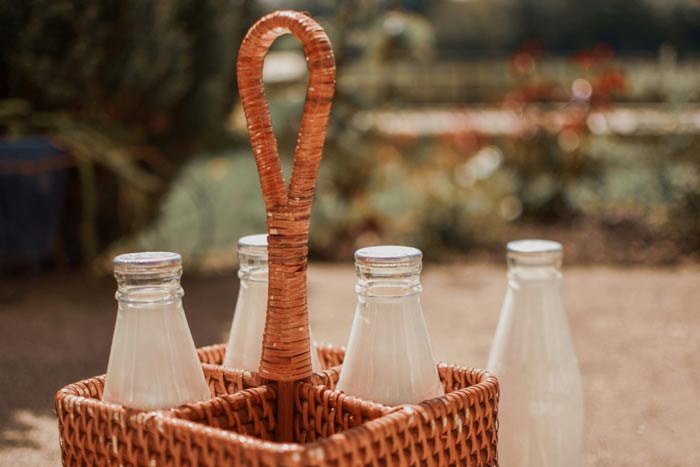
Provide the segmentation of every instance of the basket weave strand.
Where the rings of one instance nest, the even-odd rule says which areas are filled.
[[[306,263],[310,216],[315,187],[335,85],[335,62],[328,37],[318,23],[303,13],[291,11],[281,11],[267,15],[255,24],[246,35],[239,52],[237,68],[238,84],[252,148],[255,156],[267,213],[269,271],[268,306],[260,371],[261,377],[278,382],[291,382],[308,378],[312,373],[306,295]],[[288,192],[285,185],[269,111],[263,88],[262,74],[264,58],[274,40],[285,33],[291,33],[301,41],[308,62],[309,74],[306,99]]]

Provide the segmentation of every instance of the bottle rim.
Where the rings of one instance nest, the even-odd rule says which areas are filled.
[[[115,272],[136,272],[182,266],[182,258],[180,254],[174,252],[158,251],[147,251],[145,252],[136,252],[121,254],[115,257],[113,261]]]
[[[355,262],[357,275],[356,292],[361,296],[383,299],[393,299],[418,294],[422,289],[420,283],[420,274],[422,267],[422,253],[418,248],[396,245],[385,245],[362,248],[355,252]]]
[[[160,251],[124,253],[114,258],[114,274],[118,286],[115,298],[122,303],[128,303],[134,305],[148,305],[175,301],[180,299],[184,293],[180,285],[180,277],[182,273],[182,257],[179,253]]]
[[[520,240],[512,241],[507,244],[507,258],[509,262],[515,265],[536,266],[555,265],[560,264],[563,254],[563,247],[561,243],[555,241],[542,239],[524,239]]]
[[[377,246],[365,247],[357,250],[354,255],[355,262],[359,266],[368,266],[388,268],[416,265],[421,266],[423,254],[419,249],[412,247],[397,245],[383,245]]]
[[[261,257],[268,257],[268,247],[267,234],[255,234],[241,237],[238,242],[237,246],[239,254],[243,254],[248,256]]]

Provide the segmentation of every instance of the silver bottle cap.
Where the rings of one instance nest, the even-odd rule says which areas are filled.
[[[558,242],[549,240],[535,239],[525,239],[509,242],[507,245],[507,254],[508,264],[512,266],[560,266],[563,254],[563,246]]]

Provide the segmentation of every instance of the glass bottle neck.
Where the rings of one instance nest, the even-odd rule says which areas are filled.
[[[420,279],[420,274],[414,270],[400,271],[395,271],[391,274],[377,274],[358,267],[357,270],[357,281],[355,289],[358,295],[365,298],[382,299],[396,299],[406,297],[418,296],[422,290]]]
[[[560,268],[555,265],[540,265],[536,266],[526,265],[510,265],[508,269],[508,277],[509,283],[512,282],[524,284],[549,283],[558,284],[560,283],[562,276]]]
[[[269,268],[267,255],[255,255],[243,253],[239,251],[239,265],[238,276],[241,282],[268,282]]]
[[[168,303],[180,300],[184,294],[180,281],[182,270],[181,258],[178,254],[165,252],[145,252],[120,255],[114,261],[114,274],[118,287],[115,297],[120,303],[132,305],[148,305]]]
[[[355,254],[355,264],[357,275],[356,293],[361,297],[376,299],[389,299],[393,300],[405,297],[417,296],[422,290],[420,279],[420,274],[422,267],[422,252],[416,248],[401,246],[390,245],[386,246],[367,247],[357,250]]]
[[[548,240],[519,240],[508,243],[507,249],[508,277],[510,283],[534,284],[551,282],[558,284],[561,278],[562,254],[562,247],[560,243]]]
[[[175,277],[162,278],[150,278],[147,280],[130,277],[117,278],[118,288],[115,297],[120,303],[124,303],[132,305],[149,305],[161,303],[163,304],[181,300],[184,294],[184,292],[180,284],[179,276]]]

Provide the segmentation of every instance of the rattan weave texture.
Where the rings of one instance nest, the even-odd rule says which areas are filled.
[[[310,356],[307,314],[306,272],[310,215],[316,182],[335,85],[335,65],[330,43],[323,29],[310,17],[300,13],[282,11],[267,16],[252,27],[244,39],[239,55],[237,69],[239,93],[247,122],[248,132],[258,168],[263,195],[267,211],[269,274],[268,307],[260,372],[263,378],[284,382],[296,381],[310,376],[312,372]],[[285,185],[270,115],[263,88],[262,74],[264,58],[274,39],[288,32],[296,36],[303,45],[309,69],[308,88],[288,191]]]
[[[55,396],[63,463],[67,466],[185,466],[328,467],[373,466],[427,467],[450,466],[497,467],[497,429],[498,381],[486,372],[444,364],[438,367],[446,395],[415,405],[388,407],[334,391],[345,350],[324,345],[318,350],[324,371],[312,375],[309,346],[306,281],[308,231],[313,194],[334,89],[335,69],[330,44],[322,28],[305,13],[286,11],[269,14],[253,26],[241,46],[238,62],[239,87],[267,210],[269,273],[268,307],[260,373],[223,369],[224,346],[214,345],[197,351],[213,398],[166,411],[139,412],[101,401],[105,377],[95,377],[64,387]],[[268,48],[278,36],[290,32],[302,42],[310,71],[307,96],[289,189],[285,187],[262,83],[262,64]]]
[[[312,376],[313,383],[295,382],[294,443],[273,443],[278,404],[276,386],[271,384],[246,389],[240,372],[222,369],[215,359],[204,366],[205,375],[215,397],[211,400],[187,405],[170,411],[144,412],[134,411],[100,401],[105,377],[96,377],[67,386],[57,393],[56,406],[59,422],[63,463],[70,466],[225,466],[229,465],[286,466],[352,466],[367,465],[426,466],[496,466],[496,410],[497,384],[494,378],[486,373],[445,364],[438,367],[447,395],[418,405],[390,408],[332,391],[338,376],[337,369],[326,370]],[[342,349],[325,348],[319,352],[324,362],[343,357]],[[218,392],[223,387],[234,392]]]

